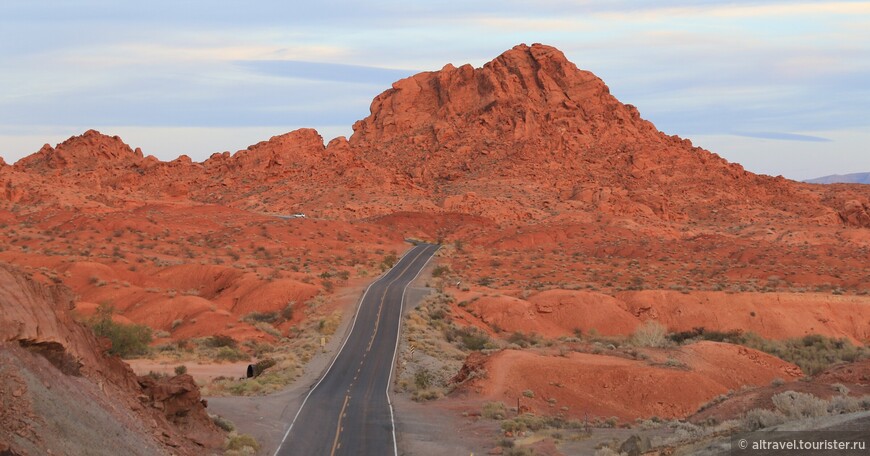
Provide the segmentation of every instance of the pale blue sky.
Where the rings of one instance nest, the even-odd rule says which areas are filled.
[[[326,139],[351,133],[352,122],[366,116],[371,99],[398,79],[419,71],[440,69],[445,63],[481,65],[516,44],[540,42],[561,48],[571,61],[603,78],[618,99],[633,104],[665,133],[681,135],[753,171],[801,179],[827,174],[870,171],[870,8],[870,2],[730,1],[461,1],[287,2],[185,1],[154,0],[136,5],[112,0],[2,0],[0,10],[0,155],[9,162],[92,127],[121,138],[164,160],[184,153],[200,161],[215,151],[233,151],[298,127],[316,127]]]

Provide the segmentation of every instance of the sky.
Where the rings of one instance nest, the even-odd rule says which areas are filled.
[[[166,161],[185,154],[200,162],[214,152],[233,151],[297,128],[315,127],[325,139],[352,134],[352,123],[368,115],[371,100],[395,81],[421,71],[434,71],[448,63],[480,66],[518,43],[545,43],[561,49],[571,61],[601,77],[620,101],[634,105],[663,132],[681,136],[755,172],[797,179],[870,170],[870,1],[630,1],[536,0],[351,1],[321,0],[316,2],[200,0],[131,2],[111,0],[2,0],[0,8],[0,155],[9,163],[38,150],[45,143],[55,144],[91,128],[121,137],[129,144]]]

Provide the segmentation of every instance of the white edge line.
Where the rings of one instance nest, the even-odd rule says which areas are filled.
[[[357,318],[359,314],[359,310],[370,288],[390,272],[394,268],[389,268],[381,274],[368,286],[357,304],[356,310],[352,324],[341,346],[327,369],[321,376],[317,383],[312,387],[306,396],[279,444],[272,456],[277,456],[284,444],[307,401],[311,395],[325,378],[328,374],[343,350],[353,331]],[[417,246],[413,246],[400,257],[394,266],[403,260]],[[396,448],[395,443],[395,426],[393,426],[393,431],[394,449]],[[392,421],[392,407],[390,404],[391,419]],[[404,295],[403,293],[402,305],[404,301]],[[395,361],[395,350],[394,352],[394,363]],[[388,396],[388,405],[389,403],[389,393]],[[401,315],[400,317],[400,325],[401,323]],[[390,377],[392,373],[391,368]]]
[[[390,397],[389,391],[392,384],[392,374],[396,367],[395,365],[398,347],[400,342],[405,298],[408,287],[416,280],[440,248],[440,246],[438,246],[417,273],[406,285],[403,290],[402,301],[401,299],[396,343],[387,383],[386,394],[390,412],[394,452],[394,456],[398,456],[396,429],[393,408]]]

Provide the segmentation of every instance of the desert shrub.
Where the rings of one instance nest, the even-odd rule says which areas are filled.
[[[787,417],[796,419],[820,417],[827,415],[827,402],[810,394],[803,393],[792,391],[787,391],[770,397],[777,410]]]
[[[815,375],[835,364],[843,362],[853,362],[870,356],[870,350],[862,346],[855,346],[845,338],[839,339],[816,335],[808,335],[801,338],[797,338],[780,341],[767,340],[753,333],[748,333],[742,337],[740,344],[762,351],[799,366],[806,375]]]
[[[498,446],[505,448],[513,448],[515,445],[515,441],[509,438],[501,438],[497,443]]]
[[[665,366],[673,368],[687,368],[687,365],[683,362],[675,358],[671,357],[670,357],[664,362]]]
[[[250,323],[255,323],[259,322],[264,323],[273,323],[278,320],[278,312],[251,312],[243,317],[242,321]]]
[[[507,418],[507,408],[503,402],[486,402],[483,406],[481,414],[484,418],[487,418],[497,420],[501,420]]]
[[[281,314],[282,319],[286,321],[292,320],[294,313],[294,308],[295,302],[291,301],[282,309]]]
[[[416,401],[425,401],[434,400],[440,398],[442,394],[441,392],[435,389],[425,389],[416,391],[412,396],[412,399]]]
[[[775,411],[764,409],[753,409],[745,413],[742,422],[743,428],[749,431],[753,431],[781,424],[785,422],[786,418],[782,413]]]
[[[281,338],[282,336],[281,332],[277,329],[271,324],[263,322],[256,322],[253,326],[257,329],[276,338]]]
[[[179,365],[174,368],[174,371],[176,375],[181,375],[186,374],[188,370],[186,366],[184,365]]]
[[[429,370],[425,368],[421,368],[417,370],[414,376],[414,380],[415,386],[419,389],[428,389],[432,385],[434,378],[433,374]]]
[[[513,343],[519,346],[524,348],[528,347],[532,345],[537,345],[540,341],[538,337],[534,334],[525,334],[521,332],[514,332],[507,338],[508,342]]]
[[[233,348],[237,348],[237,341],[230,336],[224,335],[215,335],[211,336],[205,340],[205,345],[210,347],[217,348],[226,347]]]
[[[667,334],[666,328],[661,324],[654,320],[649,320],[636,329],[632,336],[632,341],[635,345],[643,347],[665,347],[667,343],[666,333]]]
[[[394,266],[398,259],[396,255],[391,253],[385,256],[381,264],[381,269],[384,270],[391,268]]]
[[[480,329],[473,327],[466,327],[460,328],[452,326],[445,330],[445,338],[450,342],[458,341],[461,348],[474,351],[482,350],[490,345],[490,339],[488,335]]]
[[[337,330],[341,322],[341,315],[339,312],[335,312],[328,317],[319,321],[317,329],[322,334],[326,335],[330,335],[334,334]]]
[[[743,336],[742,330],[720,331],[712,331],[708,330],[703,327],[696,327],[691,330],[671,333],[667,337],[672,341],[679,344],[692,340],[705,340],[717,342],[741,343]]]
[[[534,398],[535,396],[534,392],[532,390],[528,389],[526,391],[525,389],[522,393],[523,396],[529,398]]]
[[[250,358],[248,355],[233,347],[223,346],[219,348],[214,357],[217,360],[233,362],[240,361],[248,360]]]
[[[209,415],[215,425],[223,430],[227,432],[231,432],[235,430],[235,426],[232,422],[225,418],[219,415]]]
[[[527,428],[524,422],[511,419],[503,421],[501,425],[501,429],[505,432],[510,432],[515,434],[519,432],[524,432]]]
[[[545,417],[541,417],[530,413],[525,413],[515,418],[515,421],[522,424],[526,428],[533,431],[538,431],[547,427],[551,427],[551,423],[549,419]]]
[[[225,446],[225,450],[232,451],[244,451],[247,449],[253,450],[254,455],[261,447],[254,437],[246,434],[240,434],[232,433],[227,439]],[[247,453],[238,453],[242,455]]]
[[[854,397],[844,396],[836,396],[829,401],[827,409],[828,413],[834,415],[858,412],[859,411],[863,410],[862,404],[860,399]]]
[[[146,376],[158,381],[164,379],[168,378],[168,374],[161,372],[156,372],[152,370],[150,370],[146,375]]]
[[[844,395],[848,395],[850,391],[850,389],[841,383],[833,383],[835,384],[831,384],[831,388],[838,392],[839,394]]]
[[[437,278],[440,277],[447,275],[450,271],[450,270],[449,266],[445,265],[438,265],[433,269],[432,276]]]
[[[114,322],[112,318],[114,308],[104,304],[100,304],[95,315],[86,321],[96,336],[107,338],[111,341],[111,347],[109,353],[125,358],[146,355],[149,351],[149,344],[152,340],[152,329],[146,326],[137,324],[127,325]]]

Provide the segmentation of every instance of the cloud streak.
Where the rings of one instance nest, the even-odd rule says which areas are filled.
[[[832,142],[831,139],[818,136],[800,134],[777,132],[735,132],[734,135],[743,137],[752,138],[777,140],[790,141],[813,142]]]
[[[238,66],[257,73],[285,78],[290,78],[319,81],[342,82],[350,83],[379,85],[387,88],[392,82],[415,74],[418,71],[392,69],[367,66],[292,60],[249,60],[236,62]]]

